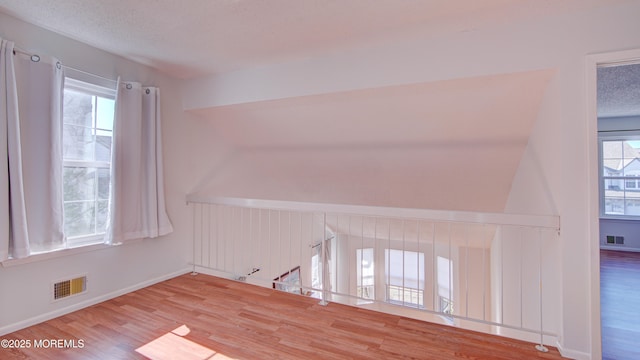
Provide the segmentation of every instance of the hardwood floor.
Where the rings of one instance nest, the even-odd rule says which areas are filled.
[[[1,359],[141,359],[147,357],[155,359],[406,359],[561,359],[557,349],[551,347],[549,353],[540,353],[534,349],[534,344],[454,328],[332,303],[327,306],[319,306],[316,299],[294,295],[204,275],[187,274],[1,337],[13,341],[30,341],[31,349],[0,349]],[[77,347],[63,349],[35,347],[35,340],[59,339]]]
[[[638,343],[640,336],[640,253],[600,250],[601,295],[601,312],[603,359],[609,360],[640,359],[640,347]]]

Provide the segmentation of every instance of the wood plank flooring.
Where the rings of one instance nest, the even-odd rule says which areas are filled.
[[[187,274],[4,336],[4,339],[30,341],[32,346],[28,349],[0,349],[0,358],[5,359],[221,359],[492,359],[561,359],[557,349],[551,347],[549,353],[540,353],[534,349],[534,344],[454,328],[332,303],[322,307],[313,299],[200,274],[195,276]],[[67,340],[68,345],[75,344],[76,348],[34,348],[34,341],[44,339]]]
[[[638,343],[640,336],[640,253],[616,251],[601,250],[600,255],[602,337],[603,359],[610,360],[640,359],[640,347]]]

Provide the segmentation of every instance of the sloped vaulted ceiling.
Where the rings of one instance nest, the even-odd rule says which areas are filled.
[[[207,108],[193,111],[213,122],[217,131],[230,141],[237,150],[231,159],[210,169],[210,175],[196,192],[208,195],[290,200],[475,211],[503,211],[511,184],[538,113],[543,94],[552,75],[551,71],[525,72],[378,88]]]

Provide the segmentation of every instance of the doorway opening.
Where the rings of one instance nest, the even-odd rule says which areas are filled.
[[[597,230],[593,235],[597,237],[597,250],[599,276],[600,328],[603,359],[631,359],[640,358],[640,350],[633,344],[640,335],[640,288],[640,61],[626,58],[596,63],[597,144],[598,192],[598,212]]]

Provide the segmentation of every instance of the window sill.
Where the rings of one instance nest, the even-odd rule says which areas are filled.
[[[36,262],[53,259],[61,257],[80,254],[109,248],[120,245],[120,244],[109,245],[102,243],[96,244],[75,247],[51,251],[49,252],[35,254],[22,259],[8,259],[0,263],[4,267],[9,267],[31,263]]]

